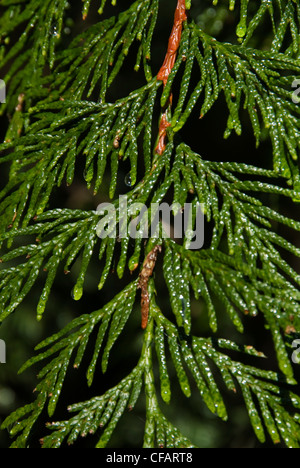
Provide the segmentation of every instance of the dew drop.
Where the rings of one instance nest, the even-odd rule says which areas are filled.
[[[236,31],[236,33],[239,38],[243,38],[245,36],[247,31],[247,27],[244,21],[241,21],[238,25]]]
[[[133,186],[132,185],[132,181],[130,173],[128,173],[125,178],[125,185],[129,187]]]
[[[81,298],[83,294],[83,292],[82,288],[81,288],[77,286],[75,286],[72,291],[71,294],[72,298],[76,301],[79,301]]]
[[[186,307],[186,302],[183,296],[181,295],[180,294],[179,298],[181,302],[182,310],[183,313],[185,313]]]
[[[52,28],[51,35],[57,38],[61,37],[60,36],[60,35],[58,31],[58,29],[56,25],[55,24]]]

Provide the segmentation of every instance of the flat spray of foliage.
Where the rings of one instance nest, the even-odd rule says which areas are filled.
[[[123,414],[134,409],[139,398],[145,398],[144,447],[194,447],[195,441],[190,441],[163,415],[163,405],[173,403],[170,373],[177,375],[178,384],[187,399],[196,391],[213,414],[226,421],[228,414],[220,385],[242,396],[254,431],[260,443],[269,440],[297,448],[300,443],[300,403],[291,358],[293,337],[300,328],[300,277],[286,258],[300,257],[300,249],[279,234],[278,225],[300,232],[300,223],[274,210],[266,201],[280,196],[290,201],[299,210],[300,186],[298,159],[300,140],[300,106],[292,102],[292,82],[300,77],[300,3],[295,0],[223,0],[222,5],[238,18],[232,32],[232,43],[220,43],[192,20],[193,1],[179,2],[177,8],[186,8],[177,32],[173,30],[174,60],[162,80],[152,66],[152,41],[163,0],[138,0],[117,16],[102,20],[101,16],[107,7],[106,0],[83,0],[82,10],[83,22],[93,4],[100,9],[90,26],[62,48],[61,41],[67,10],[73,6],[65,0],[0,0],[3,11],[0,21],[0,60],[7,88],[7,100],[1,107],[2,114],[9,116],[10,124],[1,151],[0,162],[9,164],[9,180],[0,193],[0,238],[2,247],[0,277],[0,317],[2,321],[20,306],[42,274],[47,275],[37,308],[37,319],[42,319],[53,284],[58,279],[62,268],[68,273],[76,259],[80,266],[76,283],[70,286],[75,300],[84,300],[84,282],[91,260],[96,258],[105,266],[99,274],[99,290],[110,282],[113,264],[120,282],[131,271],[130,282],[103,308],[83,314],[37,346],[38,353],[23,366],[23,371],[34,364],[43,363],[33,401],[10,415],[3,424],[14,438],[12,447],[30,447],[33,425],[47,411],[49,422],[42,444],[48,448],[61,447],[89,434],[98,435],[97,447],[106,447]],[[63,184],[72,185],[79,163],[84,165],[84,181],[95,194],[108,195],[115,205],[119,223],[118,175],[125,164],[130,166],[128,203],[161,203],[172,193],[171,202],[183,205],[187,200],[203,204],[206,219],[213,227],[210,245],[198,251],[189,250],[174,240],[165,238],[136,239],[132,250],[128,239],[98,238],[96,228],[101,216],[98,212],[56,208],[49,210],[52,193]],[[242,114],[249,119],[257,144],[268,137],[273,151],[273,167],[265,169],[244,164],[206,160],[201,153],[201,137],[197,148],[190,147],[180,137],[180,130],[188,125],[196,107],[203,120],[220,99],[228,117],[224,139],[234,132],[241,136],[243,128]],[[72,404],[68,420],[56,421],[55,412],[70,366],[77,368],[88,359],[86,382],[91,387],[96,373],[108,371],[111,351],[136,307],[149,309],[142,328],[140,315],[135,313],[143,340],[136,366],[113,387],[89,400]],[[264,354],[243,342],[245,316],[262,317],[271,335],[278,364],[278,371],[264,370]],[[144,84],[121,99],[113,101],[109,97],[111,88],[133,50],[136,54],[135,71],[143,71]],[[211,329],[211,337],[198,336],[193,332],[197,317],[191,310],[191,301],[201,300]],[[157,257],[162,265],[172,314],[161,309],[155,281],[158,266]],[[233,341],[221,336],[220,313],[227,315],[240,339]],[[257,32],[266,21],[272,23],[272,35],[268,43],[259,43]],[[258,367],[244,364],[241,352],[260,360]],[[209,5],[217,10],[221,5],[215,0]],[[109,173],[109,184],[103,185],[104,175]],[[151,253],[155,258],[147,270]],[[141,305],[141,288],[145,300]]]

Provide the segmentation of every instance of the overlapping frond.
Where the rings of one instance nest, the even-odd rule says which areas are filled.
[[[147,81],[152,80],[152,72],[148,63],[151,58],[151,43],[158,13],[158,1],[147,0],[142,2],[134,2],[131,7],[116,18],[112,18],[94,25],[81,34],[77,36],[67,49],[56,54],[56,61],[55,76],[48,77],[47,80],[53,93],[66,98],[81,99],[85,93],[89,99],[96,87],[98,101],[105,101],[107,92],[120,70],[133,44],[138,42],[139,46],[136,63],[134,69],[138,71],[142,62]],[[99,90],[96,86],[100,83]],[[50,98],[53,99],[52,92]]]
[[[229,391],[242,394],[256,437],[263,444],[269,436],[274,443],[284,442],[289,447],[299,447],[300,398],[290,389],[296,382],[290,356],[291,335],[300,328],[300,277],[290,259],[300,257],[300,250],[280,232],[287,228],[294,233],[300,231],[300,222],[274,209],[271,199],[281,197],[295,203],[300,201],[298,158],[300,135],[299,108],[292,98],[292,83],[300,78],[299,53],[299,2],[280,0],[227,2],[231,11],[239,8],[240,19],[236,31],[240,45],[220,42],[207,34],[192,21],[179,20],[182,34],[171,35],[167,57],[175,58],[164,87],[151,68],[151,43],[158,15],[159,0],[134,1],[130,7],[115,17],[101,21],[79,33],[63,51],[60,44],[68,4],[65,0],[29,1],[14,2],[3,0],[4,14],[0,21],[1,67],[13,62],[5,78],[9,88],[7,103],[2,107],[12,118],[4,143],[0,147],[0,163],[10,165],[7,185],[0,191],[0,242],[3,252],[0,258],[0,321],[4,320],[22,303],[42,275],[46,278],[36,307],[38,320],[42,318],[56,278],[71,271],[76,261],[76,276],[71,275],[70,290],[75,301],[84,297],[86,276],[92,261],[99,264],[99,291],[107,284],[113,265],[120,281],[128,269],[132,279],[100,310],[79,316],[63,329],[37,346],[38,354],[23,365],[22,371],[42,362],[46,364],[39,373],[35,401],[11,414],[3,424],[16,439],[12,446],[26,448],[35,423],[45,410],[52,421],[70,366],[78,369],[88,357],[87,349],[93,349],[86,372],[87,385],[92,386],[98,363],[103,375],[107,371],[112,350],[135,308],[136,300],[141,298],[143,341],[136,366],[113,387],[90,400],[72,405],[69,420],[49,423],[43,446],[49,448],[70,444],[89,434],[99,434],[98,447],[106,447],[121,417],[134,408],[142,390],[146,399],[144,447],[194,447],[194,442],[189,440],[164,416],[161,401],[170,405],[173,393],[170,371],[175,374],[183,395],[190,397],[196,388],[207,408],[225,422],[229,414],[219,380]],[[233,131],[240,137],[245,114],[250,122],[257,145],[268,134],[273,152],[273,168],[268,170],[240,163],[217,162],[205,159],[179,138],[180,131],[188,124],[196,107],[202,120],[222,97],[229,115],[224,137],[228,138]],[[63,184],[72,185],[80,167],[85,184],[97,195],[108,179],[112,211],[108,216],[105,208],[90,211],[50,208],[51,194]],[[242,339],[246,323],[259,314],[272,340],[279,367],[278,373],[262,370],[264,354]],[[112,87],[130,53],[136,52],[135,71],[143,67],[145,84],[124,97],[112,100]],[[193,207],[188,227],[179,240],[167,234],[172,224],[171,215],[186,214],[187,202]],[[194,300],[200,301],[213,337],[199,337],[192,310]],[[203,214],[205,245],[195,251],[191,247],[199,206]],[[152,207],[161,206],[167,200],[171,207],[169,224],[160,223],[152,230],[153,219],[158,219]],[[269,42],[264,48],[256,39],[257,31],[268,17],[272,27]],[[161,126],[155,117],[159,112],[168,118],[165,124],[166,141],[160,155],[155,150]],[[164,311],[155,288],[164,281],[168,292],[170,310]],[[129,170],[125,210],[118,183],[118,176]],[[239,337],[236,342],[227,339],[220,325],[226,316],[229,328]],[[261,361],[258,367],[246,365],[239,352]],[[23,28],[20,39],[7,49],[8,40],[14,32]],[[92,1],[84,0],[82,18],[87,17]],[[162,273],[155,268],[154,252],[159,252]],[[101,15],[107,0],[102,0],[97,4]],[[144,217],[140,217],[142,204],[149,209]],[[232,358],[232,352],[241,357],[240,363]],[[131,228],[137,235],[130,241]]]
[[[299,3],[295,0],[262,0],[258,1],[254,0],[229,0],[228,5],[230,10],[239,9],[239,22],[236,28],[236,33],[241,42],[245,45],[252,42],[257,43],[258,41],[255,34],[260,26],[264,26],[268,20],[272,24],[273,38],[270,42],[270,46],[273,51],[285,50],[285,53],[299,56],[299,44],[298,37],[300,25],[299,20]],[[212,0],[213,5],[218,5],[218,0]],[[287,36],[289,40],[286,42]]]
[[[218,294],[224,289],[233,294],[234,288],[227,288],[229,271],[232,270],[232,277],[242,292],[245,274],[253,279],[253,290],[242,293],[248,295],[246,302],[235,300],[242,313],[248,310],[252,314],[257,314],[258,300],[253,300],[254,292],[260,289],[264,292],[269,283],[269,296],[274,308],[279,308],[277,315],[281,316],[280,312],[284,307],[283,324],[296,305],[299,295],[292,282],[299,284],[299,276],[282,256],[281,249],[299,257],[299,250],[271,229],[273,221],[299,231],[299,222],[285,217],[260,202],[252,193],[271,193],[293,198],[293,190],[284,188],[272,183],[239,179],[238,174],[256,174],[264,179],[277,177],[274,172],[261,170],[252,167],[205,161],[184,144],[177,147],[173,168],[169,168],[169,153],[174,146],[170,144],[166,153],[156,165],[155,171],[151,172],[127,194],[126,236],[120,239],[121,251],[117,264],[118,277],[122,278],[126,266],[132,271],[136,270],[141,260],[143,234],[136,239],[134,251],[129,250],[130,225],[134,214],[130,208],[138,201],[149,206],[163,203],[167,194],[173,191],[172,205],[182,207],[192,194],[195,202],[201,205],[208,222],[215,222],[209,251],[202,254],[190,253],[176,244],[172,248],[179,248],[177,254],[185,265],[184,278],[188,271],[185,258],[192,257],[191,271],[197,271],[199,280],[200,258],[203,263],[202,270],[208,275],[207,265],[211,263],[213,270],[219,262],[225,263],[223,285]],[[98,259],[105,258],[105,265],[99,283],[99,288],[103,287],[110,271],[117,243],[117,236],[109,233],[101,237],[101,222],[104,213],[57,209],[38,215],[35,222],[21,229],[14,228],[3,234],[1,240],[16,240],[28,235],[34,241],[16,248],[2,256],[2,319],[12,312],[30,291],[42,271],[49,272],[38,309],[38,317],[43,314],[59,265],[67,273],[77,258],[82,255],[81,266],[73,294],[76,301],[82,297],[86,271],[93,255],[98,252]],[[115,212],[116,234],[120,231],[120,223],[124,221],[122,199],[114,201]],[[209,309],[212,313],[211,320],[212,330],[216,331],[217,327],[213,312]],[[151,235],[152,223],[150,210],[147,235]],[[243,330],[237,316],[234,322],[238,329]],[[180,299],[174,300],[174,311],[178,310]],[[18,266],[11,266],[10,261],[18,259]],[[168,179],[163,180],[166,167],[169,172]],[[216,284],[212,273],[208,283]],[[154,242],[160,243],[159,232]],[[240,270],[239,281],[235,274]],[[265,305],[266,311],[270,304],[266,301]],[[172,272],[167,277],[171,282]],[[19,292],[17,301],[15,291]],[[234,316],[233,307],[229,309]],[[278,297],[273,297],[277,290]]]
[[[39,87],[39,81],[42,75],[44,66],[48,63],[53,67],[55,56],[55,51],[62,33],[65,13],[70,4],[65,0],[48,0],[41,2],[37,0],[33,0],[29,2],[12,2],[3,0],[0,7],[6,7],[0,19],[0,36],[2,44],[1,49],[1,68],[13,59],[13,63],[5,77],[5,81],[9,89],[7,104],[8,112],[13,113],[19,94],[23,93],[32,87]],[[17,34],[18,40],[16,41],[12,34]],[[13,41],[12,45],[9,44]]]
[[[211,412],[226,421],[229,415],[212,364],[216,367],[226,387],[234,393],[241,391],[247,408],[252,426],[259,440],[265,442],[267,432],[275,444],[283,440],[289,447],[299,447],[299,420],[300,398],[285,385],[281,376],[274,372],[264,370],[235,361],[226,352],[244,353],[261,359],[266,357],[251,346],[240,345],[225,339],[206,339],[183,334],[178,327],[168,320],[158,306],[155,299],[154,282],[150,284],[151,292],[151,318],[145,335],[140,359],[136,367],[114,387],[109,389],[101,396],[70,406],[69,411],[77,414],[64,421],[51,422],[47,426],[52,432],[42,439],[43,448],[60,448],[64,442],[72,445],[78,438],[93,434],[99,435],[98,448],[104,447],[109,443],[112,433],[120,419],[128,411],[132,411],[144,386],[147,403],[152,408],[147,413],[145,426],[144,447],[166,447],[171,448],[194,447],[193,443],[183,436],[166,418],[159,407],[158,396],[152,367],[154,358],[151,344],[154,336],[155,347],[159,368],[161,397],[166,403],[170,403],[172,390],[170,384],[169,371],[174,365],[180,386],[185,396],[190,397],[192,380],[194,381],[206,405]],[[75,368],[80,366],[92,332],[98,328],[95,350],[86,374],[89,385],[92,383],[97,362],[102,354],[102,370],[106,371],[109,353],[128,318],[135,295],[136,283],[133,282],[109,304],[99,311],[77,318],[62,331],[42,342],[36,349],[43,351],[24,365],[21,371],[42,360],[52,358],[38,375],[40,382],[36,389],[37,397],[34,403],[18,410],[7,418],[4,425],[15,436],[19,434],[13,446],[26,446],[32,425],[46,405],[50,417],[52,416],[62,390],[64,377],[72,360]]]
[[[40,109],[35,116],[37,120],[26,136],[19,138],[12,152],[1,158],[1,162],[12,161],[10,180],[0,195],[1,204],[0,209],[3,216],[2,232],[11,224],[17,228],[21,221],[24,228],[30,219],[43,212],[55,187],[60,186],[64,180],[69,186],[72,184],[78,160],[84,158],[84,177],[89,187],[93,184],[95,194],[99,191],[107,166],[110,167],[111,182],[109,194],[112,199],[116,189],[119,165],[125,160],[129,159],[131,184],[135,185],[137,178],[137,168],[139,156],[138,139],[142,137],[144,163],[146,171],[150,170],[152,157],[151,146],[152,113],[158,85],[154,79],[149,85],[114,104],[105,105],[85,102],[66,102],[53,104],[52,110]],[[5,143],[2,149],[8,149],[16,143]],[[26,216],[21,218],[25,209]],[[54,112],[57,116],[53,122]]]
[[[151,70],[148,62],[151,57],[151,42],[158,11],[158,0],[147,0],[143,2],[133,2],[132,6],[118,17],[103,21],[89,28],[83,33],[78,35],[66,50],[61,51],[62,37],[70,29],[66,24],[72,20],[66,18],[66,12],[71,8],[68,0],[48,0],[42,3],[38,0],[14,3],[2,1],[1,6],[7,7],[0,20],[0,38],[3,43],[1,47],[1,69],[13,59],[13,64],[4,78],[8,90],[7,103],[1,108],[2,113],[6,110],[13,116],[20,95],[26,94],[26,104],[27,110],[37,97],[49,96],[48,83],[51,83],[50,88],[55,89],[57,93],[67,90],[66,95],[81,98],[85,90],[89,96],[100,81],[100,93],[97,99],[104,99],[108,88],[120,70],[132,44],[137,40],[140,44],[135,69],[139,69],[142,61],[148,82],[151,78]],[[8,46],[11,34],[23,27],[24,29],[17,41]],[[44,71],[47,64],[52,69],[56,63],[54,75],[44,78]],[[83,19],[87,17],[90,7],[90,1],[85,1],[82,8]],[[101,15],[106,2],[102,1],[99,11]]]
[[[191,337],[191,294],[204,300],[212,333],[218,331],[218,322],[215,297],[223,304],[224,309],[239,332],[243,333],[243,316],[262,314],[271,331],[281,371],[290,383],[295,383],[284,335],[289,326],[298,327],[300,300],[299,290],[293,285],[299,282],[299,277],[287,263],[276,248],[284,248],[298,257],[300,251],[271,230],[271,222],[279,222],[299,231],[299,222],[286,218],[260,202],[253,194],[260,192],[280,194],[291,198],[294,192],[268,182],[245,180],[245,175],[274,179],[276,173],[244,165],[204,161],[183,143],[177,148],[174,164],[170,170],[168,183],[164,182],[156,192],[152,192],[169,159],[163,158],[152,173],[128,195],[129,204],[139,198],[150,205],[150,201],[162,202],[167,192],[174,186],[174,203],[184,203],[188,195],[192,195],[203,205],[207,218],[215,221],[210,248],[197,252],[190,251],[168,238],[155,240],[164,245],[164,272],[176,325],[166,320],[156,304],[151,305],[155,324],[154,339],[161,379],[161,397],[168,403],[172,400],[166,353],[167,345],[184,394],[189,397],[191,391],[188,377],[183,367],[184,362],[195,379],[201,395],[211,411],[226,419],[227,412],[212,374],[199,357],[204,351],[199,348],[200,339]],[[3,265],[14,258],[28,256],[27,263],[2,271],[4,298],[12,297],[4,316],[19,304],[14,302],[16,287],[21,301],[33,285],[46,259],[50,271],[38,308],[38,316],[43,312],[60,261],[66,270],[83,249],[82,264],[73,297],[78,300],[83,294],[83,281],[97,238],[101,213],[61,210],[41,214],[38,224],[18,231],[18,235],[40,235],[39,243],[17,248],[2,258]],[[45,389],[40,385],[41,395],[37,400],[39,406],[47,401],[46,395],[50,393],[49,416],[53,414],[72,355],[77,348],[73,366],[79,366],[92,332],[98,327],[98,336],[92,360],[87,373],[88,383],[92,382],[94,369],[99,358],[104,336],[108,335],[102,358],[102,370],[106,371],[110,349],[120,334],[133,306],[137,287],[137,279],[101,311],[78,318],[65,329],[43,343],[39,348],[47,346],[48,350],[30,360],[25,367],[58,354],[44,369],[40,376],[44,378],[44,370],[48,369]],[[223,358],[215,353],[216,360],[228,383],[230,371],[237,378],[249,409],[253,406],[253,395],[259,395],[259,403],[264,409],[270,428],[279,421],[280,407],[279,400],[273,401],[268,391],[275,391],[276,386],[265,389],[262,383],[253,382],[252,372],[235,362],[227,373],[221,365]],[[87,423],[84,412],[67,422],[54,424],[53,429],[61,430],[61,435],[48,438],[44,444],[54,444],[69,434],[69,443],[83,431],[84,424],[88,424],[91,429],[95,422],[93,418]],[[141,244],[137,249],[138,256],[128,259],[128,239],[123,239],[118,275],[122,276],[126,264],[136,270],[141,254]],[[99,251],[107,258],[100,283],[103,285],[114,255],[115,239],[105,238]],[[103,412],[108,397],[106,393],[101,399],[92,400],[87,407],[96,409],[95,417],[98,422],[98,402]],[[276,440],[282,438],[295,446],[297,441],[290,432],[280,426],[281,436],[275,430]],[[264,439],[259,417],[252,407],[251,418],[260,440]],[[124,410],[131,393],[125,395],[120,402],[116,396],[115,404],[120,404]],[[239,349],[235,344],[220,340],[219,345],[229,349]],[[105,434],[109,434],[117,420],[108,412],[112,419]],[[243,350],[254,356],[262,356],[250,346]],[[250,376],[240,378],[241,366]],[[22,429],[27,438],[27,425],[32,421],[31,417]],[[287,427],[291,427],[288,413],[284,413]],[[195,350],[190,348],[190,342],[195,343]],[[257,377],[267,377],[272,374],[261,374]],[[120,212],[116,209],[118,225]],[[49,391],[49,377],[52,385]]]
[[[282,384],[282,378],[275,372],[262,370],[233,360],[225,353],[229,351],[241,352],[261,359],[266,357],[262,353],[257,351],[251,346],[242,346],[225,339],[207,339],[190,336],[189,338],[180,336],[177,329],[166,319],[156,304],[154,310],[154,316],[157,321],[156,336],[162,336],[157,340],[165,342],[160,346],[156,348],[159,361],[166,362],[165,348],[168,347],[171,355],[171,363],[175,366],[179,383],[184,394],[189,397],[191,376],[195,381],[203,400],[212,413],[217,415],[225,421],[228,417],[228,412],[217,383],[217,377],[213,369],[215,365],[228,390],[236,393],[240,388],[246,405],[253,428],[258,438],[264,444],[267,432],[276,445],[283,439],[289,447],[299,447],[299,396],[294,393]],[[169,381],[166,367],[160,365],[161,393],[162,398],[167,402],[170,398],[170,389],[167,400],[163,381]],[[288,407],[282,407],[282,399],[289,402]]]
[[[271,51],[264,51],[228,44],[220,43],[213,38],[207,35],[197,27],[192,25],[184,32],[177,62],[172,70],[160,104],[165,105],[171,87],[183,62],[184,64],[184,79],[172,117],[172,132],[177,133],[186,123],[195,105],[200,108],[200,117],[203,118],[221,96],[225,97],[229,113],[228,121],[224,136],[227,138],[234,131],[241,136],[242,126],[241,120],[243,112],[247,111],[257,144],[259,144],[264,130],[268,130],[273,147],[274,170],[294,182],[295,191],[299,191],[299,173],[297,164],[299,149],[299,107],[293,101],[292,83],[298,79],[300,70],[298,60],[292,58],[287,55]],[[190,84],[195,68],[200,79],[197,85],[192,90]]]
[[[130,176],[132,185],[136,184],[139,153],[141,147],[146,172],[150,170],[152,158],[152,136],[153,112],[160,83],[149,74],[149,84],[114,103],[82,101],[84,93],[91,94],[98,81],[102,82],[100,94],[104,100],[109,85],[118,72],[125,56],[123,48],[118,54],[118,47],[129,47],[130,43],[122,37],[114,43],[101,37],[102,33],[112,34],[115,28],[105,22],[98,25],[100,37],[92,30],[86,31],[87,39],[81,38],[75,41],[87,43],[84,48],[76,44],[63,53],[62,68],[67,67],[68,72],[59,70],[52,83],[53,95],[30,110],[30,119],[24,136],[2,145],[2,150],[8,150],[8,155],[1,158],[1,162],[13,161],[10,180],[0,195],[2,199],[1,208],[5,219],[17,226],[23,211],[28,208],[26,220],[43,211],[55,185],[59,186],[64,180],[70,185],[73,181],[77,160],[85,158],[84,177],[89,187],[93,185],[95,193],[99,191],[106,167],[110,164],[111,172],[110,197],[114,195],[116,189],[118,169],[121,160],[129,159],[131,168]],[[295,189],[294,199],[299,200],[299,174],[298,167],[299,137],[299,107],[292,100],[292,84],[300,75],[299,62],[283,53],[263,51],[219,43],[196,27],[192,24],[184,30],[178,58],[161,97],[161,106],[165,107],[173,82],[185,61],[182,84],[173,114],[169,134],[171,139],[186,124],[194,107],[200,105],[200,115],[202,119],[223,93],[229,113],[225,138],[235,131],[239,136],[242,131],[241,114],[246,110],[252,125],[254,135],[258,145],[267,128],[272,142],[274,170],[288,179]],[[194,89],[189,89],[195,66],[199,70],[201,79]],[[143,23],[137,18],[132,39],[139,35]],[[97,69],[83,58],[88,52]],[[108,68],[112,65],[108,58],[118,59],[109,75]],[[123,24],[120,18],[116,23],[116,37]],[[124,14],[124,24],[133,16]],[[147,2],[148,13],[155,17]],[[99,52],[90,49],[89,47],[99,47]],[[145,12],[141,10],[141,18],[145,18]],[[150,47],[151,33],[146,48]]]

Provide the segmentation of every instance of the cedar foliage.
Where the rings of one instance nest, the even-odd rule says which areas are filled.
[[[261,444],[268,440],[291,447],[300,447],[300,399],[291,359],[292,339],[300,328],[300,277],[290,260],[300,256],[300,249],[287,239],[281,226],[295,232],[300,231],[300,222],[273,208],[279,197],[290,201],[297,211],[300,195],[298,157],[300,142],[300,108],[292,99],[292,83],[300,77],[300,3],[296,0],[213,0],[210,6],[229,9],[236,21],[230,43],[217,40],[193,18],[193,1],[186,1],[187,19],[183,21],[176,57],[164,84],[152,67],[152,40],[159,17],[161,0],[134,1],[117,16],[101,19],[107,0],[83,0],[82,17],[87,18],[92,4],[97,4],[99,15],[83,32],[78,32],[69,44],[61,44],[67,9],[73,7],[65,0],[1,0],[0,59],[8,94],[0,112],[10,118],[5,140],[0,147],[0,162],[9,164],[9,178],[0,193],[1,287],[0,316],[2,321],[20,307],[42,274],[47,275],[37,306],[37,319],[42,320],[54,282],[77,262],[77,276],[72,293],[75,301],[84,300],[85,279],[92,259],[100,262],[99,290],[105,288],[111,279],[114,264],[119,282],[119,291],[102,309],[85,313],[35,347],[37,352],[20,370],[41,364],[34,400],[14,412],[2,423],[14,439],[11,447],[31,447],[33,426],[46,411],[49,424],[42,442],[45,448],[64,447],[89,434],[97,434],[97,447],[107,446],[124,412],[134,409],[139,398],[145,397],[144,447],[194,447],[195,442],[186,438],[164,413],[164,404],[174,404],[173,387],[178,384],[186,399],[197,391],[212,414],[226,421],[229,414],[222,393],[224,389],[242,395],[254,431]],[[193,251],[169,238],[136,238],[133,247],[128,238],[98,238],[97,227],[102,214],[94,210],[50,208],[53,192],[65,184],[72,187],[79,165],[84,167],[83,179],[94,195],[109,196],[116,209],[118,224],[122,215],[118,197],[118,176],[128,166],[128,203],[161,203],[167,199],[182,206],[188,201],[202,204],[206,221],[212,228],[209,244],[199,251]],[[149,308],[138,361],[132,370],[104,393],[69,406],[69,419],[56,421],[56,408],[70,368],[85,365],[86,385],[91,386],[100,372],[105,376],[113,349],[131,316],[140,321],[135,311],[140,299],[141,277]],[[197,111],[203,121],[220,100],[228,118],[223,138],[235,133],[241,137],[245,121],[249,121],[258,147],[262,141],[271,141],[272,165],[267,168],[230,161],[218,162],[201,154],[201,139],[198,147],[189,146],[180,136]],[[278,369],[270,370],[264,366],[265,355],[243,340],[246,319],[261,316],[272,338]],[[144,84],[124,97],[113,100],[110,90],[133,50],[136,59],[134,69],[143,72]],[[201,335],[192,305],[199,300],[210,324],[210,336]],[[156,282],[161,267],[168,292],[171,313],[161,307]],[[147,277],[143,276],[144,261],[156,249],[158,262]],[[232,325],[232,340],[223,335],[221,323],[226,314]],[[271,24],[271,36],[262,40],[260,31],[267,21]],[[176,375],[177,383],[170,380],[170,374]],[[253,358],[250,365],[243,355]],[[161,126],[164,115],[168,125]]]

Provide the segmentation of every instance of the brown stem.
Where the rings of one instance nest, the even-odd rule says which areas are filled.
[[[165,87],[169,76],[175,63],[181,39],[183,23],[187,18],[186,9],[186,4],[185,0],[178,0],[178,1],[175,13],[174,22],[170,37],[169,39],[167,52],[162,66],[157,76],[157,81],[163,81],[164,87]],[[167,128],[171,125],[167,117],[167,110],[172,104],[172,93],[170,93],[166,109],[162,115],[159,127],[159,139],[155,152],[161,156],[164,152],[166,147],[167,133]]]
[[[175,63],[181,39],[183,23],[187,18],[186,11],[186,4],[185,0],[178,0],[178,1],[175,13],[174,22],[170,37],[169,39],[167,52],[162,66],[157,76],[157,80],[162,82],[165,88],[169,76]],[[142,321],[141,325],[144,330],[147,326],[149,314],[150,300],[148,288],[148,282],[153,273],[159,251],[161,253],[161,246],[155,246],[147,256],[144,262],[143,267],[139,276],[139,282],[138,286],[141,290],[141,309]],[[159,128],[159,139],[155,152],[161,156],[164,152],[166,147],[167,129],[171,124],[168,120],[168,110],[172,105],[173,94],[170,93],[166,107],[161,117]]]
[[[157,245],[151,251],[147,256],[144,262],[139,278],[139,282],[138,287],[141,288],[141,308],[142,324],[141,322],[142,330],[146,328],[148,321],[149,314],[150,300],[148,289],[148,284],[149,280],[153,273],[157,258],[159,252],[161,252],[161,246]]]

